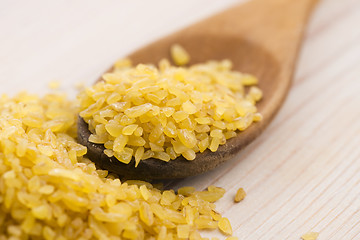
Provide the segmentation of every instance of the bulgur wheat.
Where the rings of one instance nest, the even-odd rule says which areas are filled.
[[[61,240],[72,239],[160,239],[164,240],[169,239],[187,238],[195,240],[201,239],[198,229],[212,229],[217,227],[217,221],[222,218],[215,210],[214,202],[224,195],[223,189],[210,186],[208,190],[200,192],[190,187],[179,188],[179,195],[172,190],[160,191],[148,183],[140,181],[121,182],[115,175],[108,175],[107,171],[97,169],[91,161],[83,157],[86,153],[87,149],[75,141],[76,131],[76,116],[78,112],[77,104],[60,94],[49,94],[42,97],[25,93],[20,93],[12,99],[4,95],[0,99],[0,239],[57,239]]]
[[[106,149],[105,154],[110,157],[115,156],[120,162],[127,163],[134,157],[136,166],[143,160],[153,157],[167,162],[181,156],[189,160],[194,160],[197,152],[203,152],[207,149],[214,152],[229,139],[236,136],[236,131],[242,131],[249,127],[252,123],[261,120],[261,115],[254,104],[262,98],[262,91],[254,85],[258,80],[253,76],[232,70],[232,64],[230,60],[212,61],[187,67],[173,67],[166,59],[160,61],[159,66],[139,64],[133,68],[130,64],[130,60],[121,60],[115,64],[112,72],[104,74],[101,81],[83,91],[79,96],[81,107],[80,116],[88,123],[91,134],[89,138],[90,143],[104,144]],[[250,86],[248,91],[245,86]]]

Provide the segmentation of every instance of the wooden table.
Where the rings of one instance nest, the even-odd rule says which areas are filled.
[[[212,184],[225,188],[227,192],[217,205],[219,211],[231,220],[235,234],[240,239],[299,239],[301,235],[309,231],[320,232],[319,240],[360,239],[360,0],[322,0],[311,18],[300,55],[292,88],[284,105],[272,123],[262,135],[235,158],[215,170],[203,175],[172,183],[172,186],[193,185],[200,189]],[[151,41],[239,2],[235,0],[211,1],[202,0],[168,1],[164,0],[144,1],[120,1],[116,0],[100,1],[48,1],[44,0],[26,1],[1,0],[0,5],[0,92],[12,94],[24,89],[32,92],[45,93],[48,82],[55,79],[62,81],[62,89],[75,96],[74,83],[83,81],[89,85],[118,58]],[[245,200],[237,204],[233,203],[234,194],[239,187],[244,187],[248,195]],[[215,233],[204,233],[209,236],[222,236]]]

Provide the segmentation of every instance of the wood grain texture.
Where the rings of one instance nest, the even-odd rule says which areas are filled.
[[[304,233],[310,231],[320,232],[319,240],[360,239],[360,120],[360,79],[360,2],[356,0],[322,0],[313,15],[300,55],[291,91],[279,113],[263,134],[233,159],[215,170],[205,174],[168,184],[174,187],[193,185],[200,189],[212,184],[226,188],[227,192],[217,205],[219,210],[232,221],[235,234],[241,239],[253,240],[260,239],[298,239]],[[177,2],[161,0],[153,1],[108,1],[104,2],[94,1],[51,1],[5,1],[0,2],[0,60],[1,92],[14,93],[25,88],[35,92],[44,92],[48,81],[54,79],[63,80],[63,90],[71,90],[74,82],[81,81],[91,84],[114,60],[151,41],[237,2],[235,1],[181,1]],[[238,205],[232,202],[238,187],[244,187],[248,197]],[[119,28],[119,34],[113,30]],[[135,19],[134,12],[139,13]]]

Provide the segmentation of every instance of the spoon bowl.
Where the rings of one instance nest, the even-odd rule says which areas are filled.
[[[226,11],[159,40],[136,51],[128,56],[134,64],[143,63],[156,63],[165,58],[170,59],[169,48],[176,43],[182,45],[191,55],[190,65],[211,60],[230,59],[233,63],[233,70],[254,74],[259,80],[259,87],[263,92],[263,99],[257,105],[258,110],[263,116],[263,120],[253,124],[244,131],[238,132],[236,137],[230,139],[215,152],[207,150],[202,153],[197,153],[195,160],[189,161],[182,157],[166,162],[155,159],[142,160],[136,168],[134,159],[128,164],[120,163],[115,157],[110,158],[103,153],[105,147],[100,144],[95,144],[88,141],[90,134],[87,124],[79,117],[78,134],[79,142],[88,147],[88,157],[100,167],[128,178],[147,179],[169,179],[182,178],[199,174],[210,170],[230,159],[259,135],[272,120],[285,98],[291,82],[297,54],[304,27],[309,14],[316,1],[312,0],[291,1],[285,0],[254,0]],[[244,18],[248,22],[238,22]]]

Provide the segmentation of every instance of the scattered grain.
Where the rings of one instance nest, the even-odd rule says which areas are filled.
[[[173,44],[170,49],[170,52],[172,59],[176,65],[180,66],[185,65],[189,62],[190,58],[190,56],[188,53],[181,45],[177,44]]]
[[[304,240],[316,240],[318,238],[319,234],[318,232],[309,232],[305,234],[300,237]]]
[[[232,233],[232,228],[230,222],[227,218],[224,217],[219,220],[218,225],[219,228],[224,234],[228,235],[232,235],[233,231]]]
[[[226,240],[239,240],[239,238],[234,236],[230,236],[232,237],[227,237]]]
[[[49,82],[48,87],[51,89],[55,90],[59,88],[60,86],[60,82],[56,80],[52,80],[54,81]]]
[[[234,201],[237,203],[241,201],[246,197],[246,193],[243,188],[239,188],[235,196]]]

